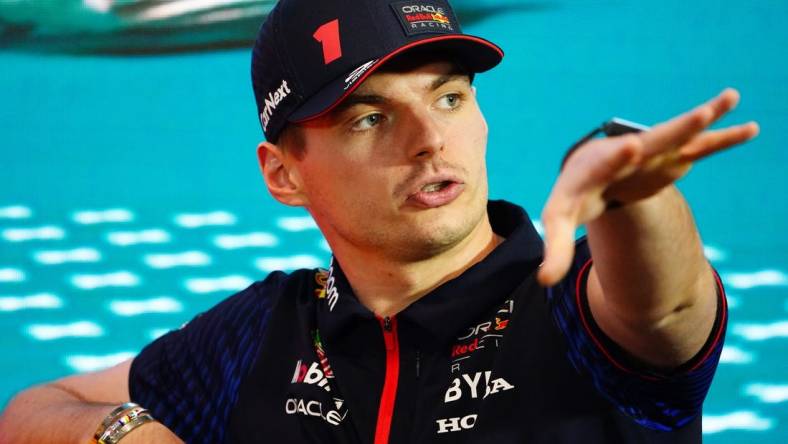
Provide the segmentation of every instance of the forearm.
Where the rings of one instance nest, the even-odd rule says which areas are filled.
[[[675,366],[689,359],[702,347],[714,321],[716,302],[715,280],[703,253],[703,248],[692,216],[686,202],[675,187],[669,186],[657,194],[649,198],[606,213],[588,224],[588,237],[594,263],[588,286],[589,301],[595,318],[606,333],[631,352],[650,363],[663,366]]]
[[[81,399],[75,394],[52,385],[43,385],[21,392],[10,402],[0,418],[0,444],[11,443],[72,443],[85,444],[90,442],[98,426],[103,420],[118,404],[88,402]],[[165,427],[157,423],[149,423],[134,430],[123,440],[124,444],[130,444],[147,442],[168,443],[182,442]]]

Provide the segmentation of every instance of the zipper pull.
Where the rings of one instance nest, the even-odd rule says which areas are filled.
[[[379,321],[381,325],[385,346],[387,350],[393,350],[395,346],[396,338],[395,339],[396,334],[394,322],[391,318],[387,316]]]
[[[420,351],[418,350],[416,350],[415,359],[415,365],[416,375],[416,379],[418,379],[420,375]]]

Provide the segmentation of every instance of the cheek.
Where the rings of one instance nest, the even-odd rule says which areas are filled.
[[[483,161],[485,155],[488,136],[488,127],[486,122],[478,107],[475,107],[467,113],[464,119],[459,119],[450,133],[452,136],[452,146],[461,146],[461,155],[469,161],[473,160],[474,162]]]
[[[344,208],[351,212],[353,207],[363,207],[368,205],[367,201],[382,201],[388,191],[388,178],[382,171],[372,168],[369,164],[352,159],[326,159],[303,170],[304,184],[304,191],[308,198],[311,206],[324,208],[329,207]]]

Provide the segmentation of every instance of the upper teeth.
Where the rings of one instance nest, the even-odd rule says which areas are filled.
[[[432,192],[437,191],[442,188],[443,184],[443,182],[437,182],[439,183],[434,183],[425,185],[422,189],[422,191],[427,192]]]

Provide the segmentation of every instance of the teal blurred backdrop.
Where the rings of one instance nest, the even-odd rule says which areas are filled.
[[[248,41],[270,2],[240,1],[246,13],[234,15],[244,26],[223,22],[218,30],[158,18],[156,32],[122,33],[118,24],[79,35],[79,26],[90,28],[91,20],[71,21],[69,26],[33,23],[11,2],[0,3],[0,224],[0,408],[21,388],[72,373],[102,368],[133,355],[149,341],[274,269],[325,266],[331,254],[306,213],[276,204],[264,190],[254,150],[261,137],[250,84]],[[784,443],[788,438],[788,242],[783,232],[788,225],[786,149],[788,114],[788,1],[509,1],[455,1],[468,32],[487,37],[502,46],[507,54],[502,66],[477,78],[479,98],[491,129],[488,156],[492,197],[513,200],[538,217],[566,147],[611,115],[653,125],[732,86],[742,93],[742,104],[721,125],[757,120],[763,129],[756,141],[701,162],[680,184],[695,213],[711,261],[721,273],[729,291],[731,311],[726,349],[703,414],[705,443]],[[95,16],[114,13],[110,1],[72,1]],[[69,2],[30,0],[33,7],[61,7]]]

